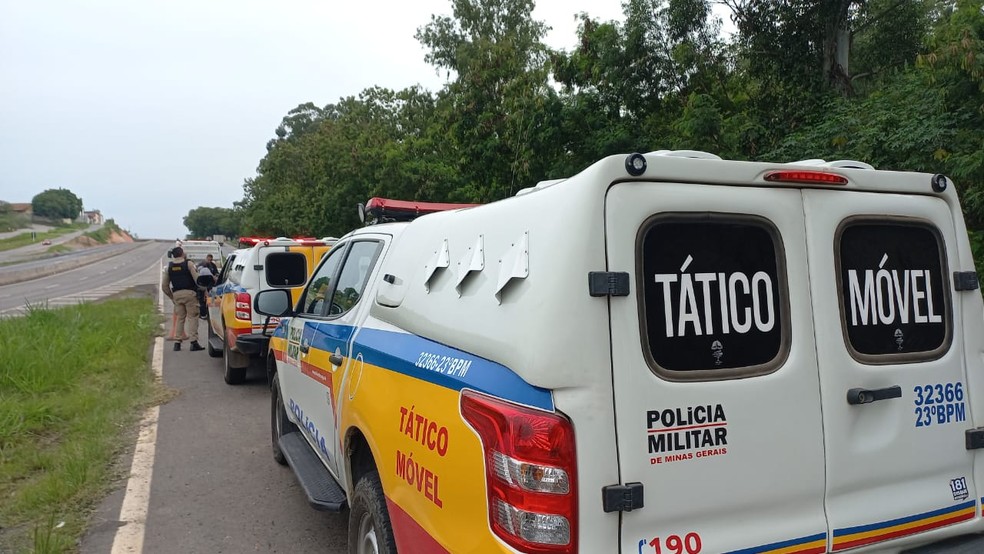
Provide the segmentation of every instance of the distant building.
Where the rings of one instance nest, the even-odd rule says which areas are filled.
[[[18,213],[29,216],[33,215],[33,209],[31,203],[9,203],[10,211],[14,213]]]
[[[91,225],[102,225],[104,222],[104,218],[99,210],[93,210],[91,211],[84,211],[83,214],[84,220]]]

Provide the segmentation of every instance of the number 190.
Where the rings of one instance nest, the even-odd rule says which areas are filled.
[[[651,540],[648,544],[654,548],[656,554],[684,554],[700,554],[702,546],[700,536],[696,533],[688,533],[682,538],[678,535],[671,535],[667,536],[661,546],[661,538],[657,537]]]

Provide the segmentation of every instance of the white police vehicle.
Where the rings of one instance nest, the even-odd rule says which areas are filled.
[[[881,171],[859,161],[774,163],[725,161],[704,152],[658,152],[607,157],[569,179],[542,183],[502,202],[362,228],[342,238],[316,269],[296,304],[287,291],[261,291],[254,301],[255,310],[283,318],[270,342],[273,448],[278,461],[289,461],[314,506],[329,510],[350,509],[350,549],[354,552],[570,552],[635,554],[889,552],[984,552],[982,502],[984,495],[984,310],[958,199],[951,182],[942,175]]]

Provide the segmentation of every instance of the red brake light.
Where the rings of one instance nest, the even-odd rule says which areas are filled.
[[[562,415],[519,406],[470,391],[463,391],[461,397],[461,414],[480,437],[484,449],[490,524],[496,535],[513,547],[524,552],[538,553],[577,552],[577,513],[576,452],[572,422]]]
[[[846,185],[848,182],[847,178],[839,174],[820,171],[808,170],[780,170],[767,173],[764,177],[765,180],[771,182],[783,182],[813,184]]]
[[[235,317],[237,320],[252,321],[251,298],[250,293],[240,292],[235,294]]]

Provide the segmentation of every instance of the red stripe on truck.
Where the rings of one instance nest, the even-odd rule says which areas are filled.
[[[388,498],[386,500],[397,548],[401,552],[411,552],[415,554],[450,554],[450,552],[439,543],[405,511]]]

